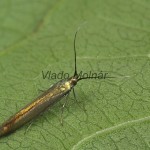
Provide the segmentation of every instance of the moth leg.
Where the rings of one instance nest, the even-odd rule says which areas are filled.
[[[63,127],[63,117],[64,107],[66,106],[68,99],[69,93],[68,93],[65,98],[65,101],[61,109],[61,124]]]
[[[37,92],[45,92],[47,89],[46,88],[42,86],[40,87],[35,84],[36,89],[37,87]]]
[[[73,87],[73,94],[76,101],[77,101],[75,91]]]
[[[38,89],[39,92],[45,92],[47,90]]]
[[[76,102],[80,108],[81,109],[84,111],[85,111],[87,110],[83,107],[81,107],[81,106],[76,98],[76,96],[74,88],[73,87],[73,92],[74,98]]]
[[[34,122],[30,122],[26,130],[25,129],[24,136],[26,134],[33,123]]]

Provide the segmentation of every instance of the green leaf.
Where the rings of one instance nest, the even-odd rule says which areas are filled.
[[[60,79],[50,80],[42,78],[42,71],[49,71],[58,73],[63,71],[73,75],[74,71],[74,60],[73,45],[74,35],[78,27],[82,26],[77,36],[76,44],[77,50],[77,71],[90,72],[88,71],[97,72],[103,71],[116,78],[101,80],[84,80],[79,82],[75,88],[76,96],[78,103],[75,101],[72,92],[69,97],[67,105],[64,110],[63,117],[63,127],[60,122],[61,116],[61,108],[64,102],[64,99],[51,108],[36,119],[9,135],[0,139],[0,150],[19,149],[19,150],[32,149],[46,150],[47,149],[58,150],[97,149],[105,150],[126,149],[130,150],[137,149],[150,149],[150,81],[149,77],[150,71],[150,44],[149,40],[150,32],[150,23],[149,19],[150,11],[149,7],[150,3],[146,0],[141,1],[121,0],[111,1],[113,0],[64,0],[60,1],[56,0],[35,0],[17,0],[13,1],[5,0],[0,0],[0,73],[0,123],[4,121],[42,93],[38,90],[44,90],[49,88],[53,84]],[[84,21],[88,23],[83,25]]]

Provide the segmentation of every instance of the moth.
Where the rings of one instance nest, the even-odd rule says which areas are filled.
[[[3,123],[0,127],[0,137],[4,136],[13,132],[31,120],[36,117],[43,112],[49,107],[53,107],[52,106],[63,98],[70,93],[70,92],[80,80],[92,78],[96,78],[94,77],[80,77],[77,72],[76,57],[76,39],[78,30],[77,30],[74,37],[74,75],[71,77],[67,79],[64,79],[59,81],[53,85],[47,90],[41,94],[41,95],[36,98],[30,103],[23,108]]]

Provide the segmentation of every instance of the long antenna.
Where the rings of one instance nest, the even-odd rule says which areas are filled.
[[[78,78],[78,81],[83,80],[83,79],[101,79],[101,78],[98,77],[80,77],[80,78]],[[116,77],[111,77],[110,75],[109,77],[105,77],[104,80],[105,78],[116,78]],[[103,78],[102,79],[103,79]]]
[[[78,75],[77,72],[76,58],[76,40],[77,34],[81,27],[81,25],[83,25],[87,23],[86,21],[84,22],[77,28],[74,38],[74,48],[75,62],[75,69],[74,76]]]
[[[76,37],[79,30],[79,28],[78,28],[75,34],[74,41],[74,49],[75,61],[75,69],[74,76],[78,75],[77,74],[77,70],[76,61]]]

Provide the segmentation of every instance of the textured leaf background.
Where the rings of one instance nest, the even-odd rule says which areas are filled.
[[[16,149],[23,150],[44,150],[48,149],[55,150],[78,150],[82,149],[105,150],[120,150],[124,149],[133,150],[139,149],[144,150],[150,149],[150,50],[150,2],[147,0],[93,0],[29,0],[1,0],[0,3],[0,121],[1,123],[25,105],[29,103],[41,93],[39,89],[45,90],[59,80],[42,80],[42,70],[50,70],[54,72],[64,71],[73,74],[74,70],[73,39],[76,30],[83,22],[87,22],[78,33],[77,41],[77,56],[78,70],[99,72],[100,71],[107,71],[117,78],[109,80],[86,80],[79,82],[75,89],[80,108],[73,98],[72,92],[69,97],[69,101],[64,111],[63,117],[65,125],[61,126],[60,122],[62,101],[30,123],[24,126],[9,136],[0,139],[0,150]],[[82,108],[86,108],[85,112]]]

